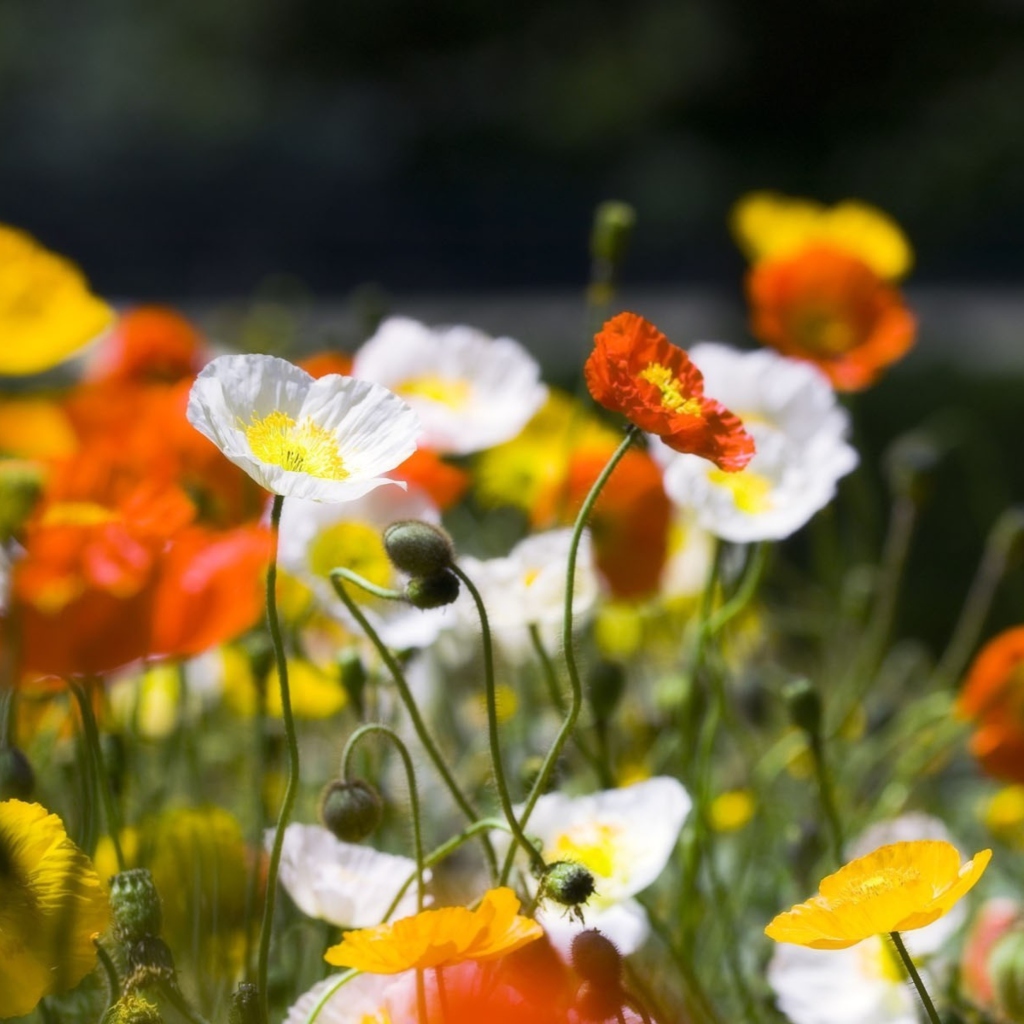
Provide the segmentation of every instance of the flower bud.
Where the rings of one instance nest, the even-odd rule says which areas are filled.
[[[810,682],[804,678],[794,681],[786,686],[783,693],[791,721],[799,728],[812,737],[819,735],[822,721],[822,708],[819,694]]]
[[[619,990],[622,968],[622,957],[616,945],[599,931],[592,928],[579,932],[573,939],[570,949],[570,959],[573,967],[583,980],[589,982],[594,986]]]
[[[415,577],[430,577],[451,567],[454,557],[454,550],[451,538],[441,527],[418,520],[404,520],[391,523],[383,532],[383,543],[387,554],[392,563],[399,571]]]
[[[405,587],[405,598],[416,607],[425,610],[444,606],[452,603],[457,599],[460,587],[459,578],[446,569],[441,572],[426,577],[413,577]]]
[[[139,868],[121,872],[112,878],[110,884],[110,901],[113,914],[114,933],[119,943],[128,948],[148,936],[158,936],[162,926],[162,911],[160,897],[149,869]]]
[[[580,987],[576,996],[576,1010],[581,1021],[587,1024],[603,1024],[603,1022],[621,1019],[619,1015],[622,1007],[623,995],[620,987],[608,988],[586,980]]]
[[[582,918],[581,908],[595,892],[596,886],[594,876],[584,865],[574,861],[563,860],[552,863],[546,868],[541,883],[541,895],[569,909]]]
[[[258,990],[255,984],[249,983],[241,983],[232,995],[228,1018],[228,1024],[261,1024],[261,1009]]]
[[[362,842],[379,827],[383,814],[383,803],[378,791],[365,780],[357,779],[352,781],[334,780],[326,786],[321,796],[319,811],[321,820],[325,827],[341,841],[353,843]]]
[[[163,1018],[157,1006],[143,997],[133,993],[129,993],[124,995],[107,1010],[101,1020],[101,1024],[163,1024]]]
[[[607,720],[614,711],[622,696],[625,688],[625,672],[620,662],[602,659],[593,666],[587,677],[587,694],[595,716],[600,721]]]
[[[997,1007],[1006,1019],[1015,1023],[1024,1022],[1024,930],[1015,929],[1002,938],[993,949],[989,962],[989,971],[992,979]]]
[[[35,776],[32,767],[25,754],[17,747],[0,747],[0,800],[14,799],[27,800],[34,790]]]
[[[166,943],[158,937],[151,935],[145,935],[128,947],[127,962],[127,970],[124,984],[125,992],[130,993],[152,986],[177,986],[176,970],[172,953]]]
[[[616,266],[622,262],[636,221],[635,209],[629,204],[619,201],[609,200],[599,204],[595,210],[590,242],[591,255],[595,259]]]

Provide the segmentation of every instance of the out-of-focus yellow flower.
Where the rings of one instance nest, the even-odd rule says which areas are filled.
[[[293,714],[298,718],[319,719],[331,717],[347,704],[347,695],[342,685],[337,671],[330,672],[304,659],[288,658],[288,671]],[[224,702],[235,713],[248,717],[256,713],[256,685],[249,662],[244,653],[235,648],[225,648],[224,667]],[[283,716],[276,667],[272,667],[267,680],[267,714],[279,718]]]
[[[0,802],[0,1006],[5,1017],[27,1015],[46,994],[74,987],[95,965],[97,957],[91,936],[104,931],[110,918],[106,892],[89,858],[67,837],[61,820],[38,805],[12,800]]]
[[[342,942],[328,949],[323,958],[330,964],[378,974],[397,974],[408,970],[441,967],[472,960],[483,961],[498,958],[538,939],[544,934],[541,926],[531,919],[517,914],[521,903],[512,890],[504,887],[487,892],[476,910],[454,907],[425,911],[390,924],[344,933]]]
[[[744,827],[752,819],[755,809],[755,801],[750,791],[745,789],[726,791],[714,799],[710,808],[711,826],[718,832],[736,831]]]
[[[118,873],[120,869],[112,840],[107,833],[99,838],[93,857],[93,862],[100,879],[108,880]],[[120,830],[118,837],[125,863],[125,870],[139,865],[140,833],[135,827],[127,826]]]
[[[888,844],[851,862],[821,881],[818,895],[776,916],[764,931],[773,940],[820,949],[843,949],[874,936],[923,928],[946,914],[977,882],[990,860],[991,850],[982,850],[962,866],[957,848],[944,841],[922,840]]]
[[[82,272],[71,262],[44,248],[26,233],[8,226],[0,226],[0,375],[29,375],[46,370],[62,362],[83,347],[112,322],[115,313],[109,306],[91,293]]]
[[[738,243],[750,260],[755,263],[768,258],[789,256],[810,245],[828,244],[859,258],[884,279],[898,279],[908,272],[913,262],[913,253],[907,238],[894,220],[876,207],[857,201],[844,201],[830,208],[811,200],[792,198],[769,192],[756,192],[744,196],[734,207],[731,216],[731,228]]]
[[[69,417],[55,401],[40,397],[5,397],[0,407],[0,452],[20,458],[42,460],[66,457],[74,453],[79,445]]]
[[[993,835],[1002,841],[1018,848],[1024,846],[1024,785],[1016,784],[1001,788],[984,806],[983,817],[986,826]]]
[[[607,658],[625,659],[637,653],[644,641],[644,618],[642,612],[633,605],[623,602],[606,602],[599,607],[594,626],[594,638],[600,653]]]

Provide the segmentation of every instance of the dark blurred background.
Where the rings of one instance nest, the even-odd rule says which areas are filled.
[[[269,273],[292,273],[319,295],[338,296],[369,280],[405,292],[577,287],[587,276],[586,237],[594,204],[609,196],[635,203],[640,218],[626,274],[627,283],[734,287],[743,266],[724,229],[728,206],[745,190],[768,187],[831,201],[858,195],[894,213],[917,245],[919,283],[1013,284],[1024,266],[1024,3],[1017,0],[636,0],[629,5],[598,0],[189,0],[144,4],[129,0],[5,0],[0,5],[0,218],[24,227],[83,264],[98,290],[106,295],[190,299],[251,293]]]

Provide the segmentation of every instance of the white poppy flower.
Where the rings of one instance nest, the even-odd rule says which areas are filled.
[[[700,525],[722,539],[738,543],[785,538],[799,529],[834,497],[838,480],[857,466],[858,454],[846,441],[850,420],[824,375],[811,364],[785,357],[767,349],[745,353],[719,344],[701,343],[687,353],[704,376],[706,391],[740,416],[756,443],[756,453],[744,471],[726,474],[704,459],[673,451],[659,441],[652,441],[652,453],[665,469],[665,490],[677,505],[695,510]]]
[[[312,1013],[323,1003],[315,1019],[315,1024],[371,1024],[390,1019],[392,996],[400,992],[404,998],[407,981],[405,975],[394,976],[369,974],[359,974],[339,985],[339,975],[332,976],[318,982],[292,1005],[283,1024],[307,1024]]]
[[[492,339],[481,331],[463,325],[432,329],[412,319],[397,317],[386,320],[354,356],[353,375],[386,386],[404,399],[418,412],[424,428],[423,445],[443,453],[465,454],[486,449],[516,437],[543,403],[548,391],[541,381],[539,365],[519,343],[509,338]]]
[[[415,862],[408,858],[380,852],[367,846],[344,843],[322,826],[293,823],[286,828],[280,864],[280,881],[296,905],[307,915],[341,927],[361,928],[379,925],[399,890],[415,870]],[[391,918],[396,919],[416,913],[416,882],[407,889]],[[265,837],[267,849],[273,844],[273,830],[267,830]]]
[[[566,952],[574,934],[587,926],[600,929],[626,955],[636,950],[647,937],[648,926],[644,910],[631,898],[654,882],[668,863],[693,802],[679,781],[665,776],[648,779],[632,785],[576,798],[556,792],[540,797],[527,823],[526,833],[542,840],[542,853],[547,863],[568,859],[582,864],[593,874],[597,890],[583,909],[585,925],[564,916],[561,908],[551,902],[537,913],[559,952]]]
[[[260,355],[228,355],[215,358],[201,371],[191,389],[187,411],[188,421],[216,445],[224,455],[272,493],[329,502],[351,501],[382,485],[397,482],[381,475],[396,467],[414,452],[421,427],[414,412],[406,403],[378,384],[333,374],[317,379],[283,359]]]
[[[359,629],[336,593],[328,577],[332,569],[344,566],[381,587],[402,590],[405,581],[389,561],[381,536],[388,525],[399,520],[413,519],[436,523],[441,519],[435,506],[418,489],[404,492],[395,488],[381,488],[353,501],[337,505],[295,499],[286,503],[282,513],[279,558],[282,569],[308,584],[326,611],[354,631]],[[385,644],[398,650],[429,645],[453,615],[446,607],[423,611],[404,602],[373,597],[352,583],[345,586]]]
[[[795,1024],[916,1024],[919,1018],[919,999],[906,979],[894,949],[883,936],[873,936],[851,947],[838,950],[819,950],[783,943],[776,944],[766,974],[780,1010]],[[928,839],[953,842],[945,825],[938,819],[919,813],[911,813],[871,826],[848,846],[849,859],[865,856],[881,846],[892,843]],[[943,972],[933,957],[963,922],[966,911],[960,903],[947,914],[926,927],[906,932],[902,937],[908,949],[921,968],[927,988],[934,990]]]

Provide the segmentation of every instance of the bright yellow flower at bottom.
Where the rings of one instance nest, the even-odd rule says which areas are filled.
[[[977,882],[990,860],[991,850],[983,850],[962,866],[957,848],[944,841],[921,840],[889,844],[853,861],[820,882],[819,894],[779,915],[764,930],[773,940],[820,949],[844,949],[872,936],[921,928],[942,917]]]
[[[395,974],[409,970],[448,966],[471,960],[478,961],[496,958],[512,952],[542,937],[543,929],[534,921],[518,914],[520,901],[509,888],[498,888],[488,892],[475,912],[462,907],[425,911],[390,924],[344,933],[342,942],[326,951],[324,958],[330,964],[378,974]]]
[[[68,838],[59,818],[38,805],[10,799],[0,803],[0,1014],[17,1017],[29,1013],[46,994],[75,986],[96,965],[97,956],[91,937],[106,930],[109,918],[107,894],[88,857]]]

